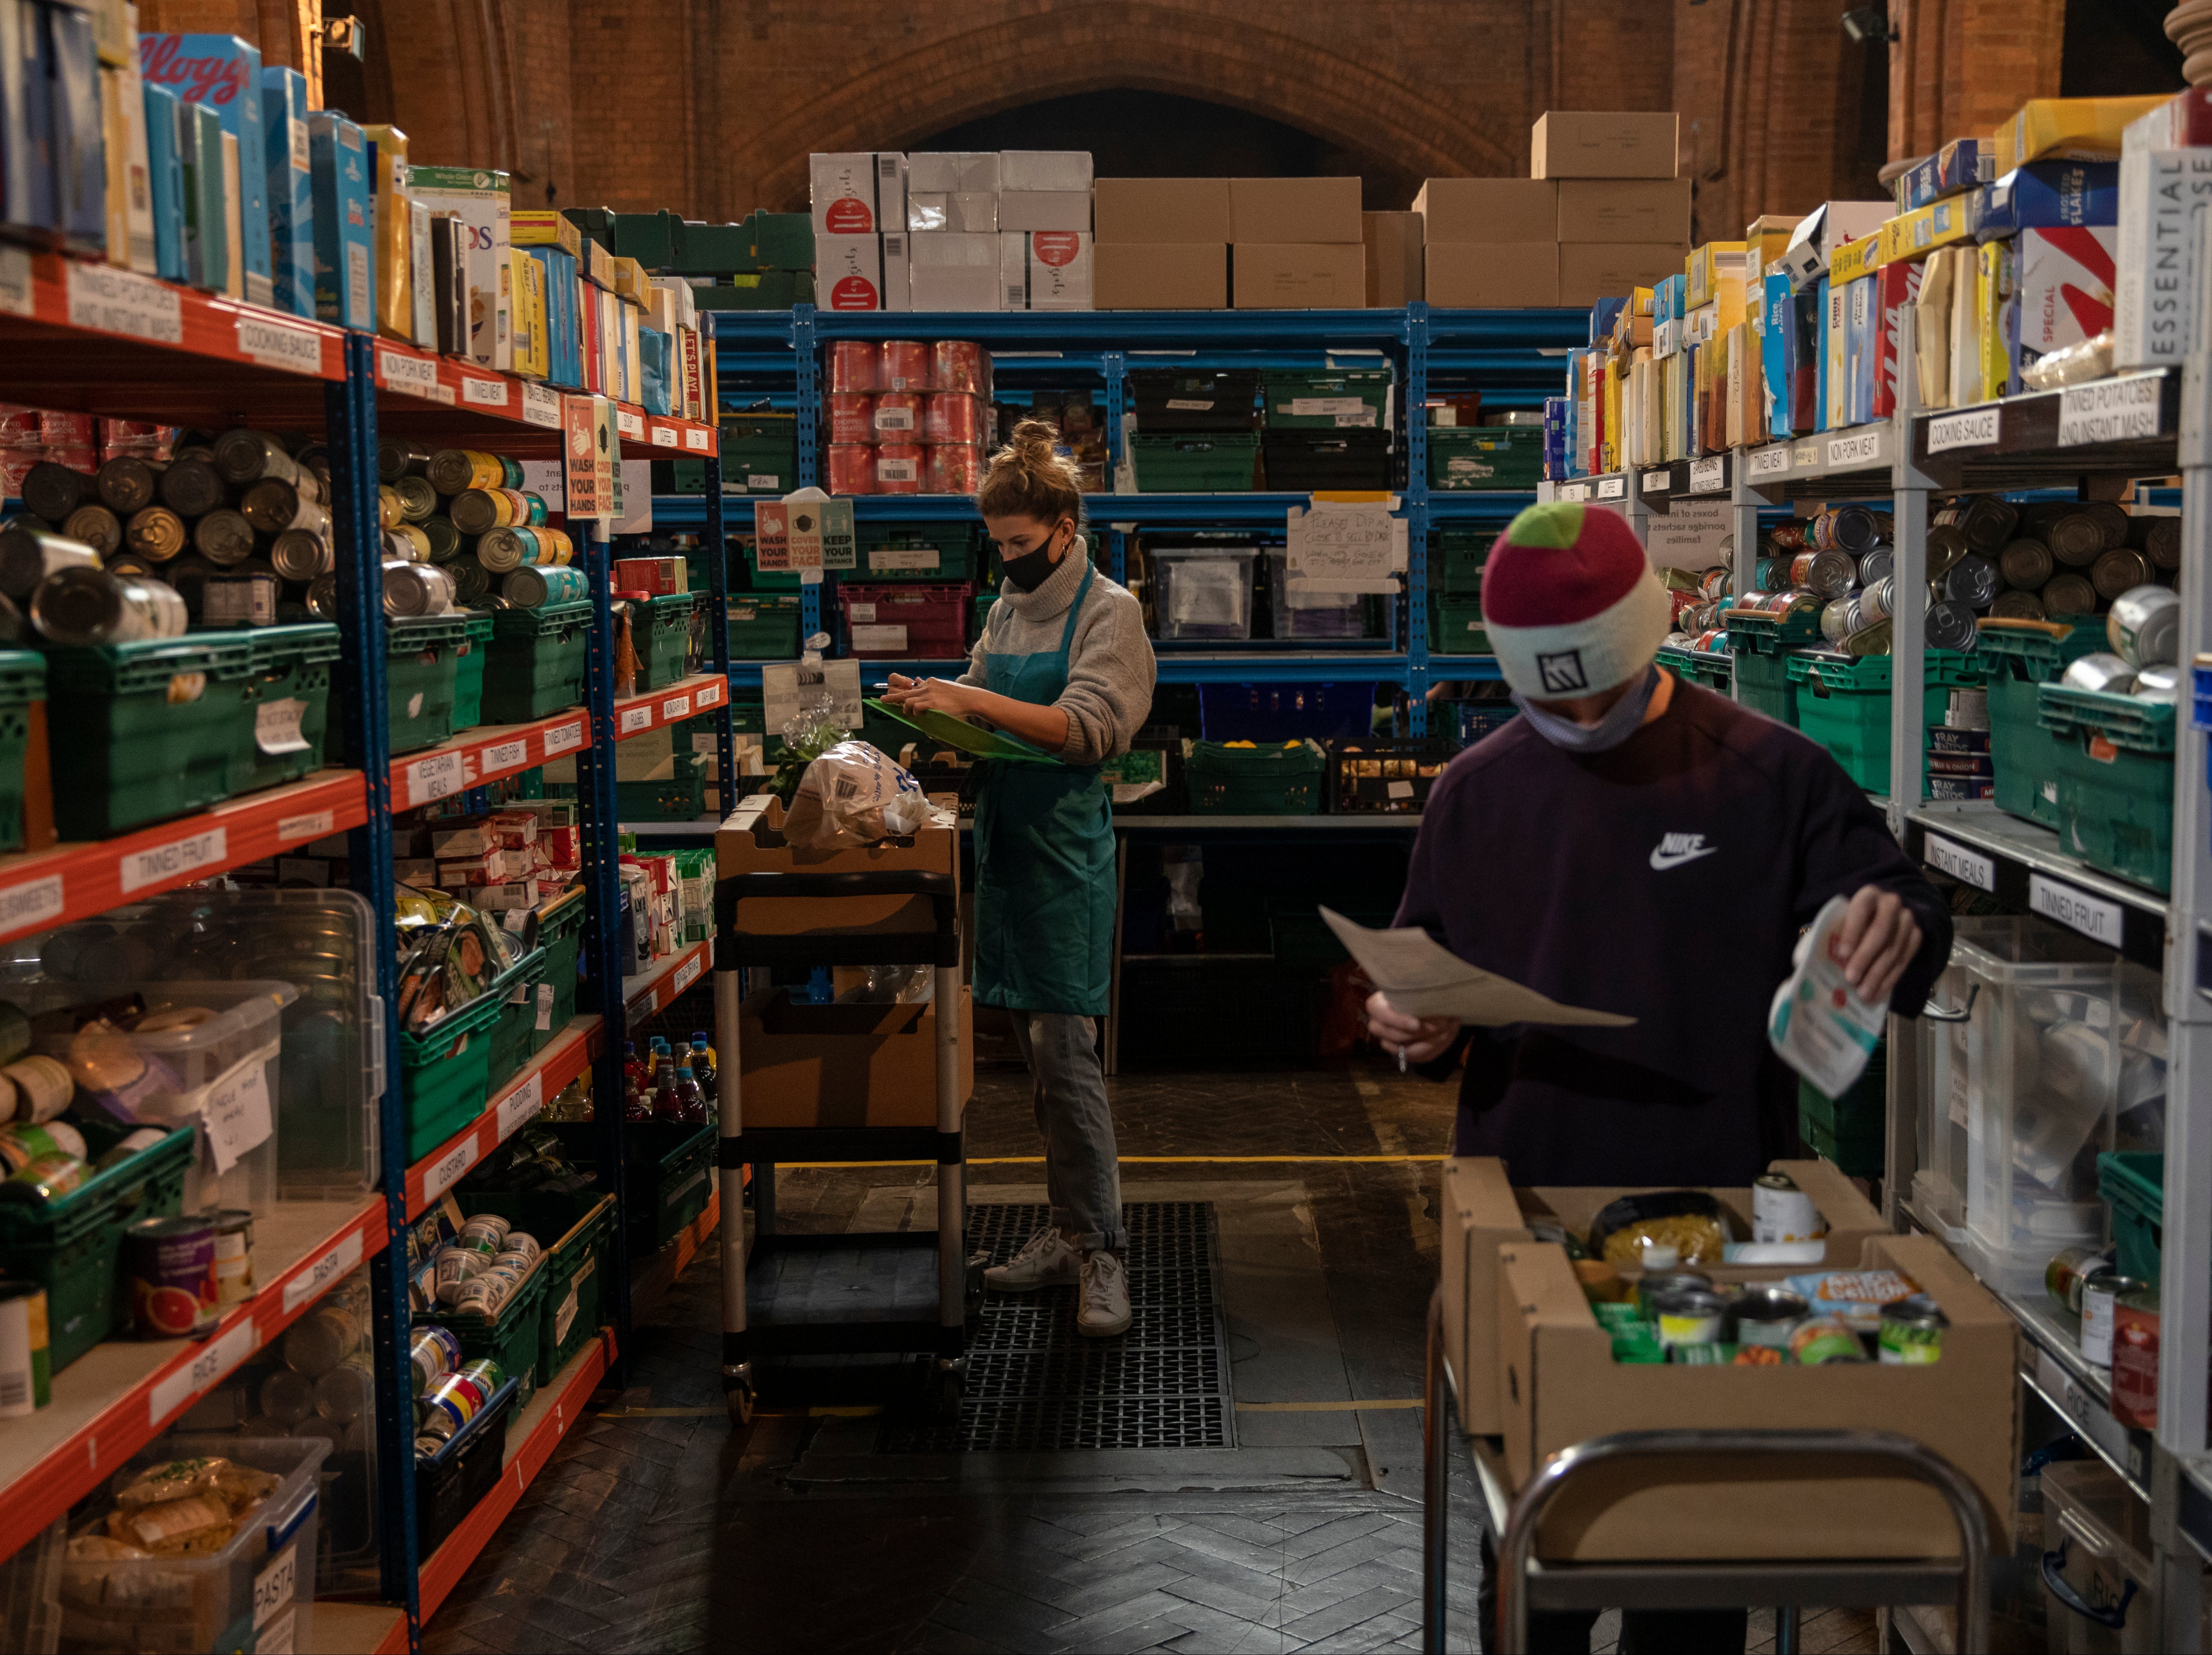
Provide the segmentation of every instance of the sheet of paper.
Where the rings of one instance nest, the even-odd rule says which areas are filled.
[[[1391,514],[1389,500],[1349,502],[1316,500],[1309,508],[1291,508],[1286,514],[1286,574],[1291,591],[1395,594],[1401,588],[1395,575],[1407,569],[1406,521]]]
[[[1464,1024],[1493,1027],[1521,1023],[1607,1027],[1630,1026],[1638,1020],[1632,1017],[1563,1005],[1507,978],[1483,970],[1451,954],[1420,928],[1370,929],[1323,906],[1319,913],[1366,976],[1398,1010],[1416,1017],[1451,1017]]]
[[[935,709],[908,715],[885,701],[871,698],[866,704],[869,709],[925,733],[945,745],[981,758],[1016,758],[1035,762],[1058,764],[1062,761],[1012,735],[985,729]]]

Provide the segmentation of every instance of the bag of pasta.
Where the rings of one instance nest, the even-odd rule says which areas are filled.
[[[1588,1247],[1591,1256],[1618,1266],[1642,1269],[1646,1248],[1674,1249],[1681,1267],[1722,1263],[1730,1230],[1726,1213],[1711,1196],[1691,1190],[1652,1192],[1620,1198],[1601,1210],[1593,1220]]]
[[[791,848],[828,850],[858,849],[891,836],[911,836],[927,820],[928,806],[919,785],[907,770],[866,741],[850,739],[836,743],[811,762],[801,777],[783,830]]]

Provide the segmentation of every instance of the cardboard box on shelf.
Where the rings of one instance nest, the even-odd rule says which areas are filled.
[[[1569,179],[1555,183],[1559,194],[1556,238],[1562,242],[1686,243],[1691,240],[1691,181],[1686,179]]]
[[[435,212],[454,216],[468,227],[467,253],[471,357],[480,365],[505,371],[513,368],[509,298],[504,282],[506,249],[512,246],[510,179],[507,173],[482,168],[419,167],[413,169],[414,192]]]
[[[1974,237],[1978,242],[2014,236],[2025,228],[2081,225],[2110,226],[2118,223],[2120,163],[2045,161],[2018,167],[1967,199]]]
[[[1094,232],[1098,244],[1115,242],[1164,245],[1225,244],[1231,240],[1230,180],[1224,178],[1176,179],[1102,178],[1096,181],[1093,192]]]
[[[851,152],[813,155],[809,158],[812,222],[817,235],[851,236],[898,232],[904,227],[908,172],[906,155],[892,152]]]
[[[372,207],[367,143],[360,126],[333,111],[314,111],[307,116],[313,194],[316,313],[319,319],[358,331],[374,330],[374,259],[369,227]]]
[[[748,1126],[829,1128],[932,1127],[937,1123],[936,1064],[938,1007],[934,1002],[795,1005],[784,989],[754,995],[742,1008],[741,1069]],[[963,983],[960,998],[958,1093],[963,1108],[974,1088],[971,991]]]
[[[1358,245],[1362,240],[1360,179],[1340,177],[1296,179],[1229,179],[1231,242],[1285,246],[1309,246],[1316,244]]]
[[[1625,295],[1638,287],[1652,287],[1671,275],[1681,276],[1688,249],[1680,244],[1653,243],[1561,243],[1558,253],[1559,305],[1581,308],[1595,303],[1599,298]]]
[[[1227,309],[1229,248],[1222,243],[1152,244],[1097,240],[1092,247],[1094,307],[1098,309]]]
[[[1497,1260],[1500,1245],[1532,1240],[1526,1220],[1531,1214],[1555,1219],[1573,1233],[1586,1236],[1597,1213],[1611,1201],[1635,1192],[1626,1188],[1515,1188],[1510,1183],[1505,1163],[1493,1157],[1449,1157],[1444,1161],[1442,1187],[1442,1270],[1446,1354],[1459,1396],[1464,1428],[1472,1434],[1498,1434],[1507,1400],[1499,1386],[1498,1350],[1493,1341],[1501,1303]],[[1887,1226],[1848,1178],[1827,1161],[1774,1161],[1768,1169],[1786,1173],[1808,1194],[1829,1226],[1824,1263],[1799,1269],[1855,1267],[1866,1239],[1890,1232]],[[1746,1238],[1751,1233],[1752,1193],[1750,1189],[1705,1190],[1733,1214]],[[1746,1279],[1756,1272],[1716,1266],[1716,1278]]]
[[[1850,241],[1877,234],[1883,222],[1893,214],[1893,203],[1887,201],[1831,201],[1823,204],[1797,222],[1783,253],[1763,264],[1763,272],[1780,269],[1790,276],[1795,289],[1802,292],[1826,276],[1834,250]]]
[[[1784,252],[1799,220],[1793,216],[1762,216],[1747,227],[1744,236],[1746,253],[1745,277],[1747,287],[1763,287],[1765,273]]]
[[[2021,164],[2045,159],[2117,160],[2124,150],[2124,130],[2136,119],[2150,114],[2169,101],[2172,94],[2162,93],[2143,96],[2103,98],[2032,99],[1994,131],[1994,174],[2000,176]]]
[[[1357,308],[1364,305],[1364,246],[1356,240],[1351,243],[1236,244],[1231,250],[1233,307],[1243,309]]]
[[[2083,227],[2024,230],[2014,242],[2014,288],[2018,310],[2016,353],[2011,365],[2014,374],[2051,352],[2112,330],[2116,365],[2145,365],[2123,360],[2121,331],[2115,326],[2116,248],[2119,232],[2112,228]],[[2150,277],[2134,283],[2139,300]],[[1983,326],[1978,310],[1984,295],[1977,294],[1977,326]],[[1983,395],[1999,395],[1999,387],[1986,387]]]
[[[510,238],[515,246],[547,246],[559,248],[573,257],[581,257],[582,238],[579,227],[563,213],[555,211],[514,210],[510,211]]]
[[[1456,245],[1532,243],[1560,240],[1559,186],[1549,179],[1502,178],[1445,178],[1426,179],[1410,209],[1424,219],[1425,241]]]
[[[1365,252],[1365,301],[1367,307],[1399,307],[1425,296],[1425,221],[1419,212],[1363,213],[1363,237]]]
[[[1720,296],[1723,287],[1730,283],[1741,283],[1745,277],[1746,252],[1743,244],[1735,242],[1708,242],[1693,249],[1685,262],[1686,301],[1692,309],[1713,301]]]
[[[902,234],[816,237],[817,287],[819,302],[824,309],[844,310],[902,311],[908,308],[910,289],[907,253],[911,239]]]
[[[1001,303],[1005,310],[1091,310],[1093,240],[1089,234],[1067,231],[1035,232],[1001,232],[999,237]]]
[[[998,194],[988,192],[928,192],[909,191],[907,199],[907,229],[910,234],[996,234],[1000,228]]]
[[[992,311],[1001,308],[1000,242],[999,235],[948,233],[912,236],[908,244],[910,307],[916,312]]]
[[[1559,244],[1547,240],[1519,244],[1475,245],[1428,242],[1424,250],[1424,292],[1430,305],[1448,307],[1490,308],[1552,307],[1559,305]]]
[[[2106,234],[2107,250],[2117,254],[2113,275],[2114,365],[2123,369],[2177,362],[2203,344],[2197,338],[2195,299],[2201,213],[2212,198],[2212,148],[2134,151],[2118,163],[2118,226]],[[2018,244],[2025,265],[2029,238],[2069,234],[2066,230],[2021,231]],[[2022,350],[2030,331],[2026,282],[2022,282]],[[2076,241],[2094,233],[2087,228],[2070,231]]]
[[[1093,182],[1092,156],[1086,151],[1038,151],[1009,150],[1001,152],[998,189],[1002,192],[1090,192]]]
[[[1678,172],[1678,117],[1674,113],[1549,111],[1539,117],[1532,127],[1530,176],[1540,179],[1672,179]]]
[[[979,192],[996,194],[1000,188],[1001,158],[999,152],[930,152],[908,155],[908,192]]]
[[[1055,231],[1088,233],[1091,231],[1091,198],[1089,191],[1037,192],[1003,190],[996,199],[996,228],[1001,231]]]

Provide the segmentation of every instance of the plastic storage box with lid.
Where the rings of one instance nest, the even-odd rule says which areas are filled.
[[[1158,638],[1163,642],[1245,640],[1250,638],[1256,553],[1249,548],[1153,546],[1148,550],[1153,585],[1153,605]]]
[[[728,654],[733,661],[796,659],[800,653],[801,598],[795,593],[753,593],[730,596],[727,607]]]
[[[1139,432],[1129,437],[1129,451],[1139,493],[1252,492],[1255,489],[1260,455],[1260,436],[1250,433],[1181,434]]]
[[[253,1509],[225,1545],[211,1553],[111,1561],[66,1558],[63,1569],[61,1646],[70,1650],[190,1651],[312,1648],[321,1469],[332,1445],[322,1438],[258,1438],[179,1433],[157,1440],[111,1480],[111,1497],[150,1466],[177,1458],[216,1455],[282,1478],[274,1492]],[[95,1523],[79,1532],[105,1533],[104,1524]]]
[[[927,585],[842,584],[836,588],[850,653],[860,659],[950,659],[965,655],[973,594],[972,585],[963,581]]]
[[[2056,827],[2063,848],[2092,867],[2164,893],[2171,889],[2177,707],[2125,695],[2075,689],[2055,682],[2036,685],[2039,723],[2048,736],[2044,750],[2045,773],[2056,781]]]
[[[2055,830],[2058,827],[2057,777],[2050,772],[2050,741],[2039,721],[2038,685],[2057,681],[2072,660],[2106,648],[2103,625],[2097,622],[2055,623],[1983,618],[1978,624],[1977,654],[1985,666],[1996,802],[2001,809]]]
[[[391,751],[396,755],[433,745],[449,739],[453,729],[459,646],[468,639],[470,621],[465,614],[386,619],[387,719]]]
[[[2154,1655],[2166,1646],[2149,1509],[2102,1460],[2087,1458],[2050,1463],[2040,1472],[2045,1533],[2041,1568],[2049,1655]]]
[[[633,604],[633,642],[640,663],[635,688],[641,692],[665,688],[685,676],[690,650],[691,621],[701,594],[687,593],[656,595]]]
[[[1883,654],[1853,658],[1832,651],[1811,650],[1790,657],[1788,672],[1797,691],[1797,726],[1808,737],[1826,747],[1861,788],[1886,794],[1890,784],[1892,756],[1889,712],[1893,658]],[[1931,728],[1943,724],[1950,688],[1980,684],[1984,669],[1974,655],[1929,649],[1923,663],[1923,726]]]
[[[1914,1219],[1957,1250],[1964,1242],[1970,1131],[1969,1081],[1972,1028],[1966,1016],[1982,992],[1958,948],[1987,935],[2008,947],[2016,922],[2005,917],[1963,916],[1954,918],[1954,953],[1928,995],[1928,1004],[1943,1015],[1923,1015],[1912,1025],[1917,1044],[1922,1104],[1916,1120],[1917,1167],[1911,1187]]]
[[[469,611],[465,639],[457,648],[455,695],[451,728],[457,733],[483,724],[483,697],[485,668],[495,630],[495,611]]]
[[[2108,1219],[2098,1190],[2096,1157],[2101,1151],[2162,1148],[2166,1044],[2155,977],[2060,928],[2028,918],[1997,920],[1954,946],[1953,964],[1964,967],[1972,995],[1967,1038],[1966,1208],[1963,1256],[1984,1279],[2009,1293],[2039,1293],[2049,1258],[2066,1247],[2103,1242]]]
[[[0,650],[0,853],[23,849],[27,764],[31,758],[30,733],[34,708],[41,706],[46,697],[46,662],[35,650]],[[39,758],[45,762],[43,743]]]
[[[586,598],[548,604],[533,610],[498,611],[485,670],[483,711],[488,724],[514,724],[542,718],[578,705],[582,699],[585,664],[594,602]]]
[[[1539,428],[1493,426],[1456,428],[1431,426],[1427,434],[1429,485],[1433,489],[1449,491],[1534,491],[1542,478],[1544,432]]]
[[[1287,571],[1287,551],[1270,548],[1266,553],[1273,616],[1273,636],[1278,640],[1352,640],[1381,636],[1380,604],[1370,593],[1299,591],[1291,589]]]
[[[94,648],[52,649],[46,655],[47,711],[56,825],[63,839],[99,839],[222,801],[232,795],[234,776],[252,745],[252,650],[246,633],[211,633]]]
[[[251,735],[232,778],[232,793],[240,794],[297,780],[321,765],[325,745],[331,670],[339,654],[339,630],[334,624],[307,623],[251,630],[244,634],[249,643],[253,693]]]

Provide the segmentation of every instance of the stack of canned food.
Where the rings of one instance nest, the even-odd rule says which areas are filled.
[[[570,536],[550,522],[549,507],[542,496],[525,490],[523,467],[513,459],[477,450],[430,448],[407,441],[385,441],[379,448],[379,509],[383,545],[386,611],[393,616],[436,615],[459,609],[528,609],[588,595]]]
[[[991,359],[976,341],[836,341],[829,349],[823,487],[834,495],[970,494],[981,486],[983,450],[991,441]]]
[[[410,1301],[417,1310],[473,1310],[486,1315],[495,1314],[533,1269],[543,1249],[534,1237],[514,1228],[508,1220],[488,1213],[466,1219],[450,1237],[443,1234],[452,1214],[441,1206],[418,1224],[413,1252],[418,1259],[410,1287]],[[441,1232],[423,1256],[422,1229]]]
[[[1891,1270],[1839,1271],[1789,1276],[1784,1281],[1718,1286],[1705,1272],[1680,1268],[1649,1268],[1632,1284],[1608,1262],[1584,1258],[1574,1265],[1601,1326],[1608,1329],[1616,1362],[1697,1366],[1806,1366],[1875,1361],[1893,1365],[1924,1365],[1940,1361],[1947,1319],[1939,1307],[1908,1278]]]
[[[0,529],[0,593],[11,605],[27,605],[37,633],[53,643],[88,647],[180,636],[193,624],[220,630],[331,618],[334,586],[328,454],[322,445],[306,440],[239,428],[210,438],[186,433],[167,461],[118,453],[90,473],[48,461],[32,467],[22,482],[24,511]]]
[[[433,1325],[416,1327],[410,1338],[410,1362],[416,1411],[415,1449],[417,1460],[434,1457],[453,1436],[483,1411],[507,1377],[497,1363],[487,1358],[463,1363],[459,1341],[447,1329]]]
[[[1725,563],[1702,572],[1670,569],[1662,571],[1674,607],[1673,628],[1666,642],[1670,646],[1703,653],[1726,655],[1729,652],[1725,616],[1731,608],[1756,602],[1757,594],[1741,599],[1733,594],[1733,572]]]
[[[2180,701],[2182,677],[2179,665],[2180,599],[2172,587],[2155,583],[2136,587],[2115,597],[2106,616],[2106,636],[2111,649],[2083,655],[2068,665],[2061,682],[2067,687],[2126,695],[2148,702],[2171,704]]]

